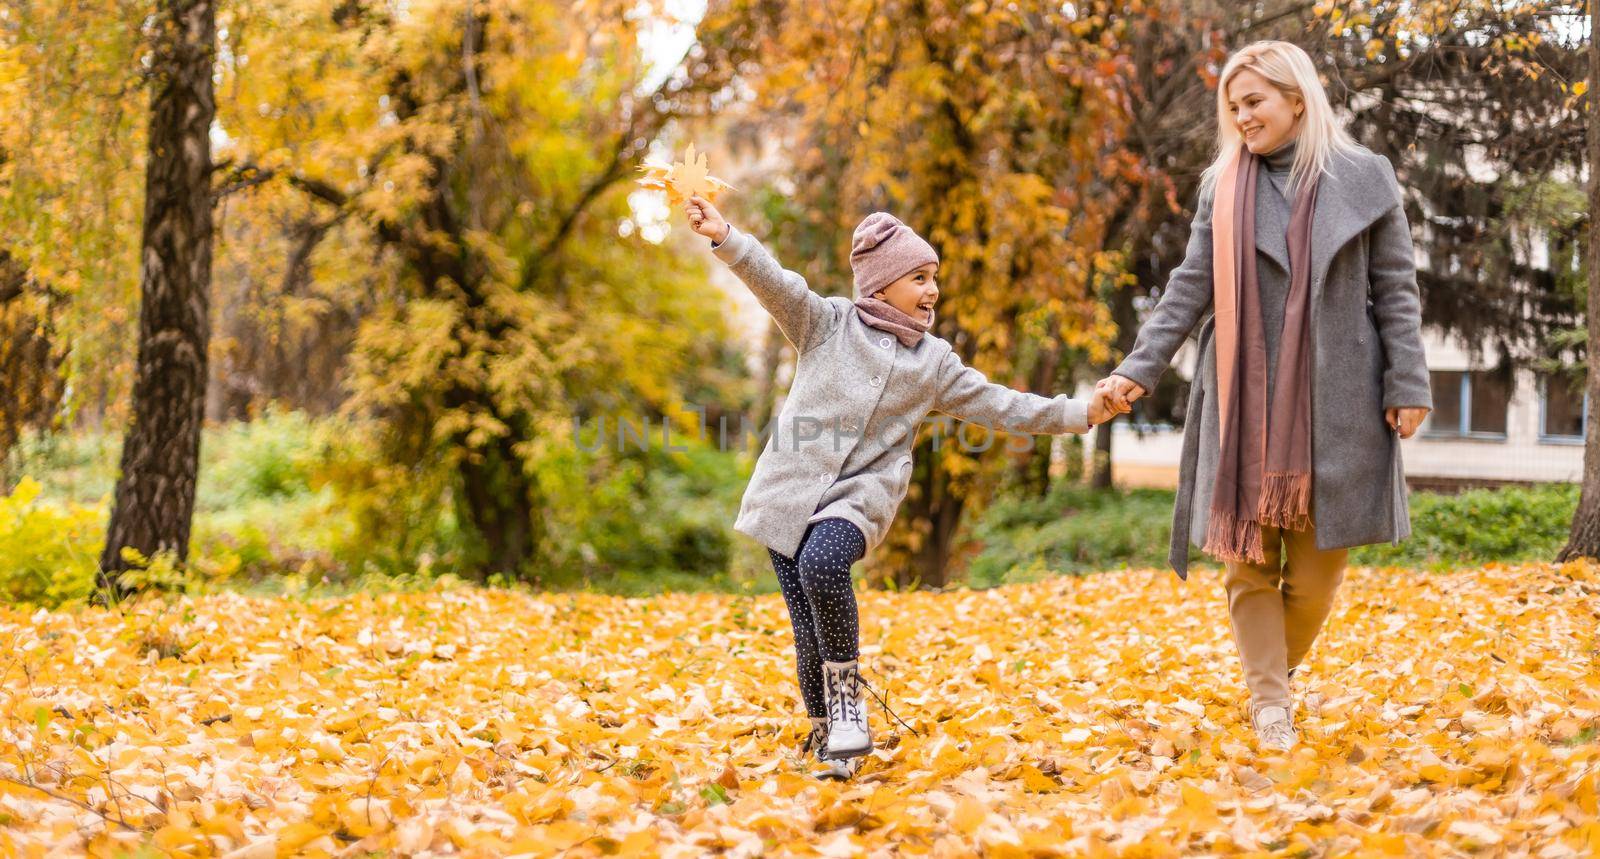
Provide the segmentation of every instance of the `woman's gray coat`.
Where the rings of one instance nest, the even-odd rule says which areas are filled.
[[[1398,436],[1385,421],[1385,410],[1392,407],[1430,407],[1432,403],[1421,335],[1421,318],[1412,240],[1393,168],[1385,158],[1362,147],[1349,157],[1334,156],[1320,182],[1313,220],[1311,325],[1313,369],[1313,513],[1319,550],[1403,540],[1411,532]],[[1114,372],[1151,391],[1194,326],[1207,316],[1199,334],[1200,358],[1188,404],[1169,558],[1178,576],[1186,578],[1189,543],[1199,547],[1205,533],[1220,446],[1212,310],[1212,259],[1211,200],[1203,198],[1197,207],[1184,260],[1172,273],[1160,301],[1139,332],[1134,350]],[[1260,253],[1287,255],[1283,242],[1261,242]]]

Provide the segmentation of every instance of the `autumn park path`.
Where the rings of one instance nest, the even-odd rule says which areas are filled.
[[[106,856],[113,842],[177,852],[258,856],[386,852],[553,855],[851,854],[884,846],[936,855],[1158,855],[1267,849],[1315,856],[1364,848],[1412,855],[1477,851],[1579,856],[1600,849],[1596,802],[1600,714],[1600,567],[1487,567],[1448,573],[1355,569],[1301,687],[1303,745],[1290,756],[1256,756],[1241,718],[1239,671],[1214,573],[1200,570],[1187,586],[1162,571],[1119,572],[976,592],[863,594],[863,645],[870,678],[917,735],[873,712],[881,746],[854,784],[819,783],[801,772],[793,750],[801,728],[781,599],[677,594],[644,599],[459,590],[313,601],[222,596],[148,603],[125,614],[0,610],[0,852],[24,855],[66,845]]]

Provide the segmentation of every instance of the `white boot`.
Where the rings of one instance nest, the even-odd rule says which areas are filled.
[[[829,715],[828,733],[824,757],[831,760],[842,760],[866,755],[872,749],[872,740],[865,702],[865,688],[861,679],[857,661],[843,662],[827,662],[823,664],[824,683]]]
[[[1293,748],[1297,741],[1297,735],[1292,723],[1290,712],[1287,708],[1279,706],[1266,706],[1256,712],[1253,719],[1259,745],[1265,750],[1285,752]]]
[[[819,779],[844,781],[854,777],[863,758],[858,757],[841,760],[830,760],[825,757],[829,732],[829,724],[826,718],[811,717],[811,730],[799,748],[802,759],[814,756],[821,766],[811,769],[810,773]]]

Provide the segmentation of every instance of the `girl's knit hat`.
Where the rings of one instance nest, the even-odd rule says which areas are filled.
[[[866,217],[854,231],[850,262],[854,277],[855,299],[869,297],[901,277],[928,263],[939,263],[939,256],[929,244],[901,221],[886,212],[876,212]]]

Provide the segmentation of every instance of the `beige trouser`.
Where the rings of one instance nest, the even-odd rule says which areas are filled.
[[[1233,632],[1239,649],[1251,702],[1251,716],[1265,706],[1290,707],[1289,671],[1301,663],[1330,612],[1346,566],[1348,549],[1317,550],[1314,527],[1304,531],[1283,531],[1269,526],[1262,529],[1264,564],[1227,562],[1224,580]]]

